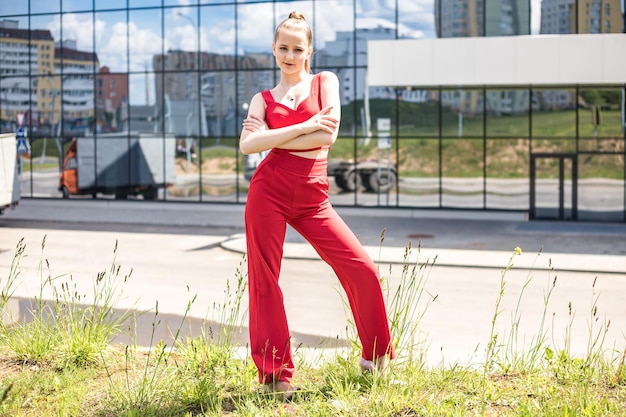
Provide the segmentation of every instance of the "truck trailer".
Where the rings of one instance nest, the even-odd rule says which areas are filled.
[[[12,133],[8,134],[0,134],[0,215],[5,209],[17,206],[21,197],[21,160],[17,157],[16,135]]]
[[[91,195],[95,198],[98,193],[113,195],[118,199],[141,195],[146,200],[157,199],[159,189],[169,187],[175,180],[175,164],[176,138],[172,135],[121,132],[74,138],[65,154],[60,176],[59,189],[64,199],[74,195]]]

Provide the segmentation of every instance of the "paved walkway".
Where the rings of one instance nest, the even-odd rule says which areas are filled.
[[[557,268],[564,271],[600,272],[621,274],[626,272],[626,224],[582,223],[543,221],[529,222],[519,213],[470,211],[448,211],[405,209],[381,209],[342,207],[337,209],[352,229],[361,239],[373,259],[389,263],[405,263],[404,252],[410,244],[416,257],[418,244],[420,259],[436,259],[437,265],[503,268],[517,246],[522,249],[522,256],[516,257],[516,266],[520,268],[545,269]],[[60,222],[73,221],[76,225],[87,224],[106,229],[147,230],[151,227],[166,227],[180,233],[212,233],[218,230],[226,237],[221,244],[225,249],[243,253],[245,249],[245,238],[243,232],[243,205],[217,204],[159,203],[138,201],[82,200],[50,200],[24,199],[16,210],[6,212],[5,218],[21,221],[27,227],[30,220]],[[316,253],[296,232],[288,228],[284,256],[295,259],[319,259]]]

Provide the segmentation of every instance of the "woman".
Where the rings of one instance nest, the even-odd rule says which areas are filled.
[[[335,74],[325,71],[315,75],[310,74],[310,63],[313,47],[311,30],[301,13],[293,12],[276,28],[272,50],[281,73],[281,81],[272,89],[257,93],[252,99],[240,138],[240,148],[243,155],[271,150],[258,167],[251,181],[245,212],[249,287],[250,343],[253,359],[259,371],[259,381],[272,390],[289,396],[292,391],[291,382],[294,370],[289,333],[281,290],[278,283],[287,223],[312,244],[322,258],[332,267],[347,295],[362,346],[361,368],[371,372],[393,356],[387,315],[376,266],[365,251],[356,237],[333,209],[328,199],[327,154],[337,137],[340,118],[339,82]]]

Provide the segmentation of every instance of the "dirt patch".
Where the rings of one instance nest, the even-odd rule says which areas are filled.
[[[204,174],[233,174],[236,170],[236,159],[231,157],[223,157],[219,158],[210,158],[203,161],[201,167],[198,164],[197,159],[193,160],[190,165],[185,158],[177,158],[175,164],[175,175],[178,176],[201,173]]]

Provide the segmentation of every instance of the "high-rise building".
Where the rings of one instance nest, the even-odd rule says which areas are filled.
[[[497,36],[525,35],[530,33],[530,6],[528,1],[518,0],[496,0],[492,1],[480,0],[435,0],[434,7],[435,25],[437,37],[441,38],[456,37]]]
[[[55,74],[61,75],[62,83],[62,96],[63,128],[66,133],[78,133],[82,130],[89,129],[89,124],[95,115],[94,110],[95,105],[94,82],[94,75],[99,67],[98,56],[93,52],[84,52],[76,49],[76,40],[66,40],[62,42],[56,42],[54,55],[55,67]]]
[[[108,66],[102,66],[96,76],[95,106],[96,112],[96,129],[101,132],[125,130],[125,123],[128,119],[128,73],[111,73]]]
[[[19,117],[25,117],[32,129],[50,130],[60,128],[59,122],[62,118],[65,125],[64,129],[84,129],[94,114],[94,90],[93,75],[99,66],[97,55],[92,52],[77,51],[75,41],[55,42],[49,30],[37,30],[19,29],[17,20],[0,20],[0,93],[2,97],[2,104],[0,108],[0,117],[5,128],[10,130]]]
[[[619,0],[542,0],[541,7],[541,23],[540,32],[543,34],[564,34],[587,33],[619,33],[623,32],[623,18]]]
[[[171,50],[165,54],[153,56],[153,67],[160,70],[155,77],[155,88],[157,100],[157,106],[161,111],[164,118],[166,132],[182,135],[209,135],[219,137],[236,134],[235,118],[243,114],[243,108],[237,108],[236,103],[243,103],[250,99],[260,86],[271,87],[273,82],[270,77],[271,71],[261,72],[234,71],[235,66],[240,70],[262,67],[271,68],[272,54],[247,54],[238,58],[232,55],[216,54],[203,52],[199,54],[187,51]],[[201,71],[199,75],[196,69]]]
[[[33,30],[19,29],[17,21],[5,19],[0,22],[0,93],[1,99],[0,118],[5,129],[15,124],[19,115],[26,116],[32,127],[38,124],[40,117],[47,121],[58,120],[58,115],[60,100],[57,95],[48,93],[58,90],[58,85],[52,76],[55,70],[54,65],[54,41],[49,30]],[[52,111],[56,107],[57,116]]]

